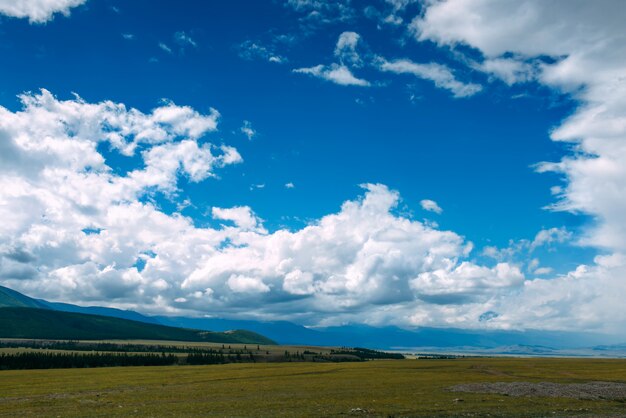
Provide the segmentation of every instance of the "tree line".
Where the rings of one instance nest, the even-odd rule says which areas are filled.
[[[172,354],[139,354],[117,353],[69,353],[47,352],[0,353],[0,370],[25,369],[81,368],[109,367],[124,366],[160,366],[178,364],[178,357]]]
[[[385,359],[404,359],[404,355],[397,353],[392,353],[381,351],[358,347],[352,348],[345,348],[345,347],[339,350],[331,350],[331,354],[342,355],[352,355],[358,357],[362,360]]]
[[[127,344],[100,342],[84,342],[71,340],[65,341],[41,340],[23,340],[21,341],[0,341],[0,348],[27,348],[57,350],[72,351],[126,352],[131,353],[137,353],[141,352],[152,353],[208,353],[213,354],[220,353],[224,351],[235,354],[239,353],[244,354],[251,353],[247,346],[242,349],[233,349],[229,346],[222,344],[222,349],[217,349],[205,347],[153,344],[155,345],[141,344]],[[256,350],[260,350],[259,345]]]

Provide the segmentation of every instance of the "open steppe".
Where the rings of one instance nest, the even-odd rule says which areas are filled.
[[[495,393],[472,393],[451,391],[454,386],[461,384],[509,382],[552,383],[626,382],[626,360],[513,358],[468,358],[447,360],[380,360],[357,363],[272,363],[153,367],[125,367],[90,369],[12,370],[0,372],[0,415],[5,416],[241,416],[473,416],[626,416],[626,399],[581,398],[544,396],[540,392],[522,396],[511,396]]]

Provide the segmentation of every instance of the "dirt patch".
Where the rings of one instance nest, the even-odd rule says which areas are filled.
[[[464,384],[453,386],[450,390],[454,392],[486,393],[520,397],[559,397],[596,400],[602,399],[619,400],[626,400],[626,383],[597,381],[593,382],[565,384],[548,382],[540,382],[536,383],[528,382],[505,382]]]

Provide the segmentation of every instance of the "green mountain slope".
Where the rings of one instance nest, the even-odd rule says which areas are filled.
[[[45,309],[48,307],[46,305],[36,300],[26,296],[18,292],[8,288],[0,286],[0,308],[7,307],[19,307],[38,308]]]
[[[2,307],[0,311],[0,338],[21,338],[44,339],[76,340],[138,339],[229,343],[262,344],[275,344],[275,342],[259,334],[247,331],[211,332],[157,325],[110,317],[21,307]]]

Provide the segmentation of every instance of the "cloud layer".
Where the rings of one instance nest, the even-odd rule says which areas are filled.
[[[336,213],[328,214],[301,229],[268,231],[251,207],[210,208],[215,227],[198,227],[193,220],[177,212],[167,213],[152,202],[155,194],[175,199],[181,177],[195,183],[212,178],[221,167],[243,161],[234,147],[212,145],[204,138],[216,130],[220,113],[201,114],[191,108],[167,102],[147,113],[114,102],[88,103],[78,97],[62,101],[43,89],[40,93],[21,95],[23,110],[15,112],[0,107],[0,219],[0,279],[7,285],[37,297],[71,302],[110,305],[157,313],[163,312],[296,320],[317,326],[354,322],[381,324],[508,328],[556,328],[614,329],[626,323],[626,318],[615,313],[624,282],[615,278],[625,272],[623,256],[599,257],[595,266],[582,266],[562,278],[527,280],[519,264],[503,250],[489,254],[499,262],[491,267],[470,260],[471,244],[452,231],[444,231],[397,213],[400,194],[380,184],[363,184],[363,196],[344,202]],[[519,243],[519,248],[532,253],[536,248],[570,238],[566,230],[552,229],[539,232],[533,241]],[[114,155],[136,161],[124,170],[114,170],[106,161]],[[434,201],[421,202],[428,211],[438,208]]]
[[[590,215],[594,220],[578,243],[605,250],[610,255],[598,257],[594,266],[581,266],[566,276],[550,281],[537,280],[526,283],[516,306],[529,307],[516,312],[509,310],[507,320],[525,314],[530,324],[534,318],[565,326],[573,321],[583,326],[593,323],[625,321],[613,297],[616,292],[623,292],[626,244],[626,81],[626,34],[623,23],[626,18],[626,9],[621,1],[604,0],[600,2],[570,1],[547,2],[532,0],[522,2],[487,0],[450,0],[429,4],[422,15],[410,24],[418,41],[433,41],[442,46],[455,48],[459,45],[471,46],[482,54],[484,60],[474,67],[512,84],[533,80],[571,95],[580,102],[579,108],[550,134],[553,140],[571,143],[574,151],[560,161],[540,164],[537,170],[561,173],[566,181],[565,187],[556,187],[558,200],[551,209]]]
[[[22,95],[23,110],[15,113],[0,107],[1,170],[0,217],[5,220],[0,227],[0,276],[5,284],[36,296],[71,302],[109,304],[152,312],[180,312],[231,315],[245,314],[268,318],[294,317],[308,323],[334,323],[357,317],[372,322],[382,321],[379,311],[406,310],[392,322],[408,325],[415,307],[481,302],[520,287],[524,279],[517,267],[502,263],[492,268],[478,266],[465,260],[472,246],[454,232],[443,231],[394,213],[401,196],[381,184],[363,184],[364,194],[356,200],[345,201],[338,212],[323,217],[300,230],[266,231],[260,218],[248,206],[210,209],[217,227],[197,227],[192,220],[178,213],[166,213],[147,198],[156,193],[175,198],[181,176],[195,182],[211,178],[220,167],[242,161],[235,148],[211,145],[202,138],[217,129],[218,111],[203,115],[190,108],[167,103],[147,113],[114,102],[88,103],[79,98],[61,101],[45,90],[39,93]],[[108,166],[103,149],[125,158],[139,158],[140,163],[121,172]]]

